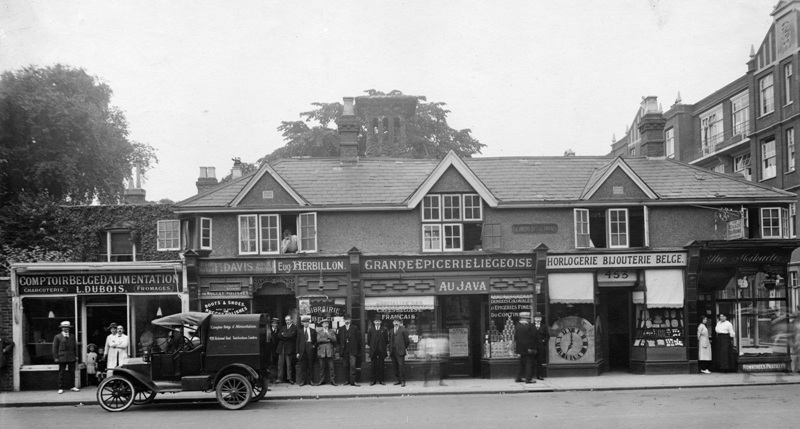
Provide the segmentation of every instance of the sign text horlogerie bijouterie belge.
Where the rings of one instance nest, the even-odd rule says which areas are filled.
[[[595,268],[618,267],[662,267],[685,266],[687,263],[687,254],[684,252],[663,252],[659,253],[610,254],[554,255],[547,255],[547,269],[572,268]]]

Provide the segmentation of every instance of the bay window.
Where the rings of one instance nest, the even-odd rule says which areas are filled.
[[[423,197],[421,210],[422,218],[422,250],[426,252],[458,251],[478,249],[482,248],[483,229],[482,202],[480,196],[476,194],[434,194]]]

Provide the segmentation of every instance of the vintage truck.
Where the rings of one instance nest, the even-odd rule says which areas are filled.
[[[124,411],[134,405],[149,404],[159,393],[189,391],[215,391],[217,400],[224,408],[234,410],[244,408],[249,402],[261,400],[268,390],[268,363],[266,339],[267,319],[264,314],[230,315],[221,315],[197,312],[185,312],[152,320],[152,324],[170,329],[174,340],[170,347],[157,347],[150,351],[147,364],[127,364],[112,370],[110,375],[101,382],[97,390],[97,399],[103,409],[112,412]],[[183,332],[195,332],[191,339]]]

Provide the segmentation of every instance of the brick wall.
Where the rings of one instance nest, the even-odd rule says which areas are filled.
[[[10,286],[10,278],[0,278],[0,338],[10,341],[12,340],[12,306]],[[0,391],[11,391],[13,388],[13,374],[10,354],[6,356],[7,360],[5,368],[0,368]]]

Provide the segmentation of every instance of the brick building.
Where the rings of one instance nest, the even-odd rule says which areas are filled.
[[[650,105],[641,110],[641,157],[541,157],[461,158],[452,153],[439,160],[363,157],[356,148],[359,105],[369,105],[374,123],[400,127],[391,135],[401,136],[409,99],[396,100],[405,108],[392,108],[391,97],[383,96],[378,104],[368,97],[345,98],[345,114],[337,121],[342,142],[341,157],[283,159],[261,166],[257,171],[210,189],[198,183],[199,194],[174,205],[182,224],[191,310],[227,306],[236,311],[266,313],[273,317],[310,315],[314,321],[331,316],[336,324],[348,312],[363,331],[376,315],[386,322],[399,315],[413,336],[409,359],[413,373],[419,374],[423,357],[416,346],[423,337],[440,334],[449,340],[449,360],[441,362],[448,376],[511,377],[516,365],[511,340],[520,311],[540,312],[551,329],[548,374],[599,374],[610,369],[647,373],[696,371],[696,327],[698,314],[716,314],[717,304],[738,305],[737,281],[744,279],[752,296],[785,303],[786,298],[767,294],[764,284],[785,289],[786,261],[798,242],[788,239],[787,215],[796,195],[664,157],[664,118]],[[783,365],[789,359],[786,345],[766,344]],[[297,251],[281,248],[285,232],[296,237]],[[375,136],[387,135],[379,129],[367,137],[367,154]],[[368,362],[362,363],[363,372],[372,371]]]

